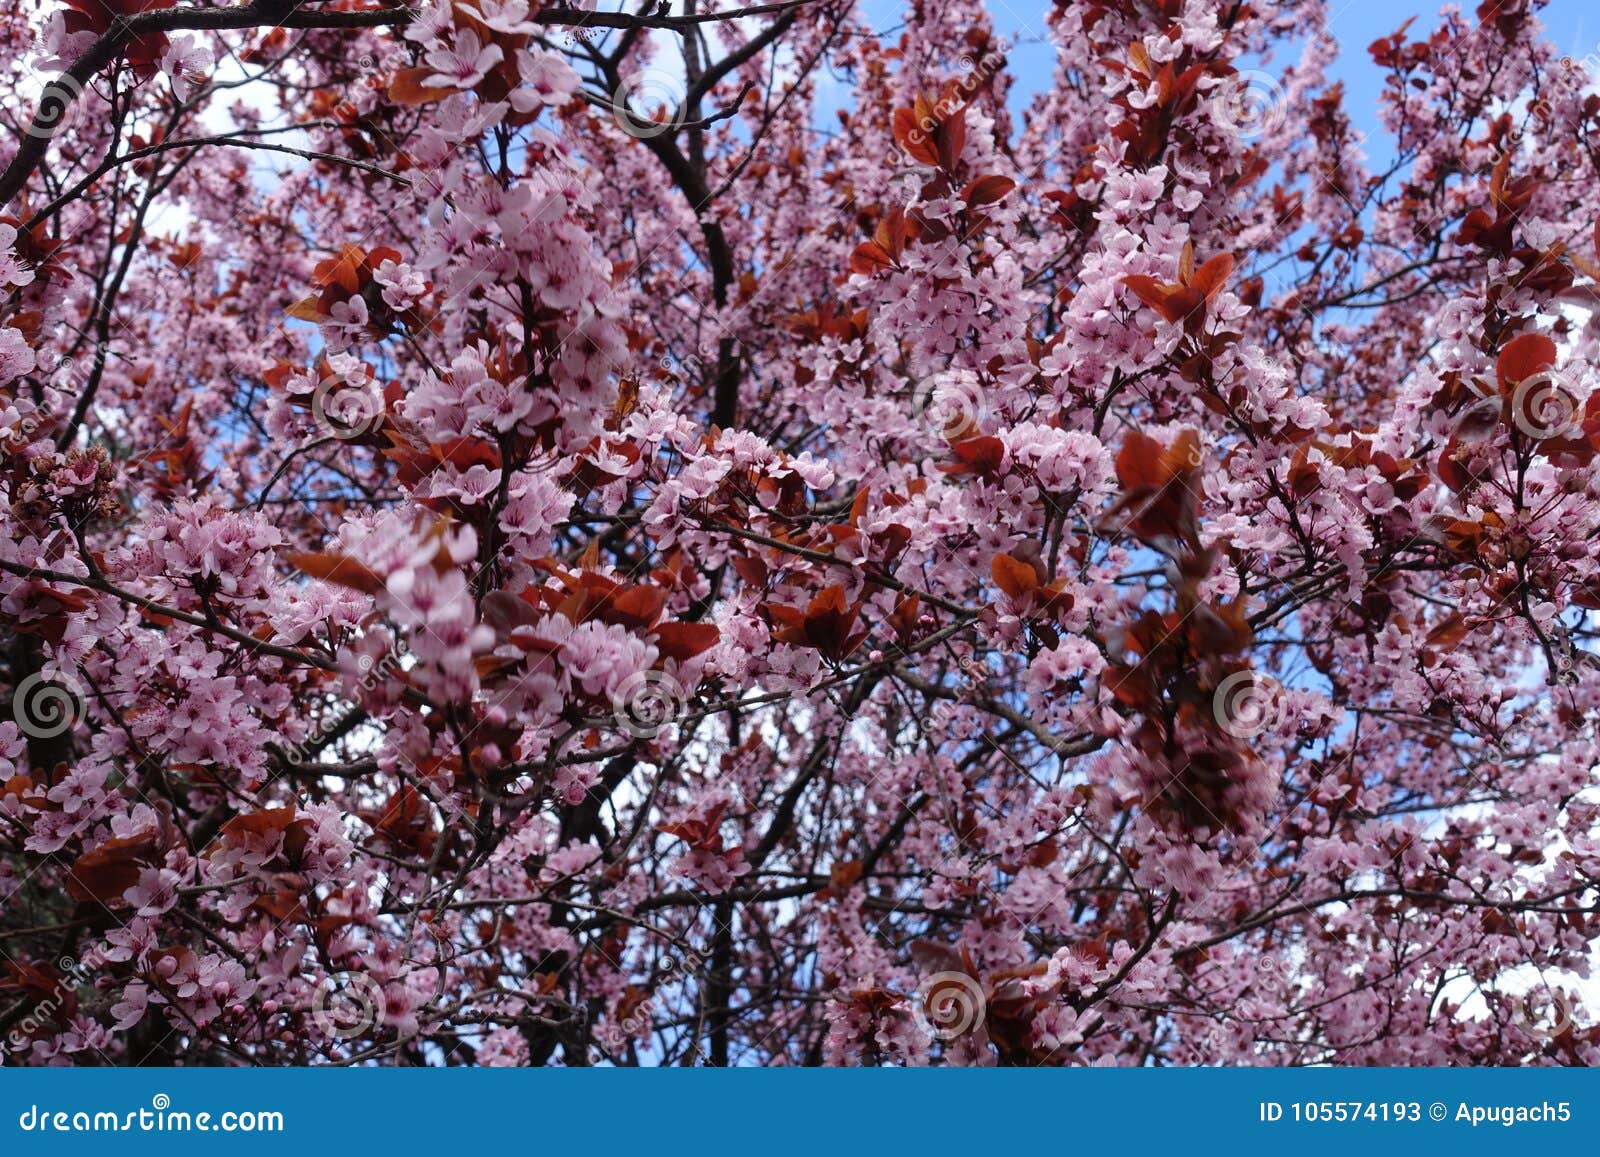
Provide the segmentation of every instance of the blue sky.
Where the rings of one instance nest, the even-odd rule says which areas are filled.
[[[1417,17],[1409,35],[1420,36],[1437,25],[1441,3],[1412,0],[1329,0],[1330,27],[1341,47],[1340,59],[1331,71],[1334,78],[1345,82],[1348,110],[1355,125],[1369,133],[1377,129],[1376,109],[1383,76],[1366,50],[1370,42],[1393,33],[1408,17]],[[1014,46],[1008,56],[1019,106],[1025,104],[1029,95],[1050,82],[1054,57],[1043,35],[1050,0],[985,0],[1000,34]],[[1592,53],[1600,54],[1600,7],[1591,0],[1552,0],[1539,15],[1547,36],[1562,52],[1580,59]],[[866,9],[872,17],[875,30],[894,40],[905,4],[902,0],[867,0]],[[1464,0],[1456,6],[1471,13],[1476,7],[1476,0]]]
[[[1408,38],[1418,39],[1437,26],[1441,3],[1418,3],[1413,0],[1329,0],[1330,27],[1340,46],[1340,58],[1329,74],[1345,83],[1347,111],[1354,125],[1371,134],[1380,133],[1376,113],[1384,73],[1374,64],[1366,47],[1375,40],[1393,34],[1407,18],[1416,17],[1408,32]],[[1555,0],[1537,15],[1545,27],[1544,35],[1560,52],[1578,59],[1600,51],[1600,6],[1580,0]],[[1366,148],[1374,169],[1388,150],[1380,149],[1378,140],[1369,140]],[[1454,5],[1470,15],[1477,9],[1475,0]]]

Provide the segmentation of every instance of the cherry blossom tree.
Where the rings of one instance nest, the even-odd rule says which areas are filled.
[[[1379,109],[1347,109],[1324,0],[1057,0],[1028,14],[1056,54],[1053,76],[1021,76],[978,0],[909,0],[893,27],[854,0],[693,1],[596,6],[537,0],[23,0],[0,15],[0,1049],[9,1064],[1595,1064],[1600,1030],[1580,994],[1600,925],[1596,614],[1600,606],[1600,230],[1600,100],[1590,68],[1545,44],[1530,0],[1493,0],[1365,48],[1387,78]]]

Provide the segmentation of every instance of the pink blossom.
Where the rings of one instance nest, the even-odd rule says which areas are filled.
[[[423,81],[430,86],[469,89],[479,83],[487,73],[504,59],[504,53],[498,45],[482,43],[477,32],[471,29],[459,29],[455,34],[452,48],[439,47],[431,49],[425,54],[426,66],[433,70]]]

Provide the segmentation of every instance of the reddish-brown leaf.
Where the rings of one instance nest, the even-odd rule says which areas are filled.
[[[1230,254],[1220,254],[1209,259],[1196,270],[1189,284],[1201,292],[1207,301],[1213,300],[1225,285],[1235,266],[1235,258]]]
[[[714,646],[720,641],[719,628],[712,624],[675,621],[658,624],[653,631],[658,650],[663,658],[672,659],[680,663],[688,661]]]
[[[326,315],[322,309],[319,296],[313,296],[300,299],[290,305],[286,311],[289,316],[314,323],[320,322],[326,319]]]
[[[424,67],[399,70],[392,79],[388,88],[388,96],[398,103],[409,105],[422,105],[442,100],[451,95],[454,90],[450,88],[430,86],[423,82],[433,71]]]
[[[137,884],[143,868],[157,865],[165,858],[158,831],[150,830],[132,835],[110,839],[80,855],[70,870],[67,882],[68,893],[79,901],[94,901],[109,906],[120,902],[123,893]]]
[[[600,617],[607,622],[635,629],[649,628],[660,616],[665,607],[667,596],[665,592],[650,584],[640,584],[622,590],[609,599],[600,611]]]
[[[1469,624],[1463,615],[1458,612],[1451,612],[1429,631],[1426,637],[1426,645],[1431,648],[1440,649],[1453,648],[1465,638],[1469,630]]]
[[[1556,362],[1557,352],[1555,344],[1549,337],[1541,334],[1524,334],[1510,340],[1501,350],[1497,362],[1497,378],[1502,395],[1509,395],[1520,383],[1549,369]]]
[[[854,273],[870,276],[894,268],[894,262],[881,245],[874,241],[866,241],[857,246],[850,256],[850,269]]]
[[[731,564],[736,572],[748,583],[755,587],[764,587],[769,577],[769,569],[764,560],[756,556],[741,556],[733,557]]]
[[[933,131],[937,126],[930,116],[926,125],[919,124],[919,109],[903,108],[895,110],[892,116],[892,129],[896,141],[904,151],[916,161],[929,165],[936,165],[939,161],[937,144],[933,136]],[[924,103],[921,97],[917,99],[919,107]]]
[[[291,552],[285,556],[288,563],[309,576],[357,590],[369,595],[376,595],[385,588],[385,579],[365,565],[342,555],[325,552]]]
[[[996,203],[1001,200],[1015,188],[1015,181],[1003,176],[991,174],[975,179],[966,186],[961,195],[970,208]]]
[[[1004,459],[1005,447],[1002,439],[992,436],[980,436],[952,443],[949,448],[957,461],[941,465],[940,470],[952,474],[969,473],[987,475],[998,471]]]
[[[1040,586],[1040,577],[1033,564],[1018,559],[1008,554],[996,554],[991,563],[991,575],[997,586],[1009,597],[1015,599],[1030,595]]]
[[[852,648],[849,643],[860,605],[848,603],[842,585],[835,584],[823,590],[811,600],[805,612],[804,629],[808,642],[827,658],[836,661],[845,657]]]

